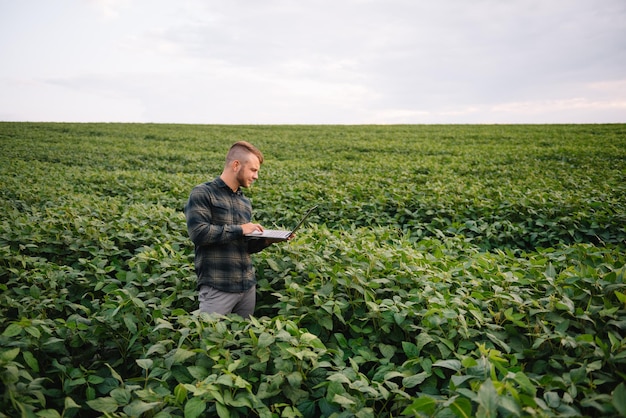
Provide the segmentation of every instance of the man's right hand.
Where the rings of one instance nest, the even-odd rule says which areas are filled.
[[[251,234],[255,232],[263,233],[263,227],[259,224],[252,223],[242,224],[243,233],[244,235]]]

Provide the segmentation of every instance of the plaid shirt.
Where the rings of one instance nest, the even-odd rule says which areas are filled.
[[[195,268],[198,279],[198,287],[207,285],[225,292],[238,293],[246,291],[257,284],[250,254],[261,250],[261,240],[249,240],[244,237],[241,225],[251,221],[252,209],[249,199],[239,190],[235,192],[219,177],[214,180],[194,187],[184,210],[187,222],[188,233],[195,246]]]

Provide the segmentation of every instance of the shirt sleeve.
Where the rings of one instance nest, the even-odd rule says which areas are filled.
[[[243,228],[239,225],[218,224],[214,222],[214,217],[210,194],[196,188],[192,191],[188,201],[184,208],[189,236],[196,246],[200,246],[224,243],[230,241],[243,237]]]

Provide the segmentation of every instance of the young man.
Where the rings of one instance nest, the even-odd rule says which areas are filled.
[[[195,268],[198,279],[199,303],[201,312],[225,314],[235,313],[245,318],[253,314],[256,302],[256,280],[250,254],[260,251],[270,245],[270,241],[245,239],[244,235],[256,231],[263,231],[263,226],[251,222],[252,208],[249,199],[244,196],[240,188],[248,188],[258,177],[260,167],[263,162],[263,155],[256,147],[244,141],[234,143],[227,154],[226,161],[222,174],[214,180],[194,187],[184,210],[187,222],[188,233],[195,246]]]

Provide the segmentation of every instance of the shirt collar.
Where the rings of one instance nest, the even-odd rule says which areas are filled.
[[[238,195],[242,194],[241,188],[238,188],[237,191],[233,192],[233,191],[223,180],[220,176],[218,176],[215,181],[219,187],[227,189],[229,192],[234,194]]]

